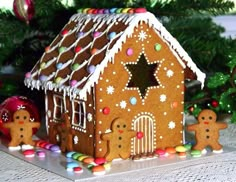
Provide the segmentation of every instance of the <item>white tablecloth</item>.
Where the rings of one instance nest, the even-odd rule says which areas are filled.
[[[146,169],[143,169],[116,174],[100,176],[92,179],[92,181],[113,182],[118,182],[124,181],[131,182],[150,182],[155,181],[162,182],[160,181],[177,182],[211,181],[216,182],[236,182],[236,149],[234,150],[236,147],[236,124],[229,124],[228,128],[221,131],[220,143],[225,146],[234,149],[229,152],[220,154],[207,157],[197,158],[190,161],[186,160],[179,163],[175,163],[162,166],[158,166]],[[45,169],[38,167],[38,166],[20,159],[7,153],[3,151],[0,151],[0,181],[5,181],[12,182],[10,181],[39,182],[47,181],[54,182],[66,182],[71,180],[54,173]],[[79,179],[78,177],[78,181],[91,181],[91,179]]]

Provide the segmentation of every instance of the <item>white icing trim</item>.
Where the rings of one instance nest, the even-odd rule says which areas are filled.
[[[25,83],[28,87],[40,89],[38,88],[41,86],[45,89],[53,90],[53,89],[57,90],[60,86],[60,90],[64,90],[71,98],[75,98],[78,93],[79,98],[83,100],[87,100],[87,93],[91,93],[91,88],[98,82],[100,75],[104,70],[107,66],[109,62],[113,63],[114,61],[115,54],[119,52],[122,48],[123,43],[125,43],[127,38],[131,37],[133,33],[135,28],[139,26],[140,24],[145,23],[150,27],[152,27],[169,46],[175,56],[182,67],[185,68],[186,66],[182,60],[184,60],[187,62],[187,66],[197,75],[197,79],[202,83],[202,87],[204,86],[205,74],[200,71],[192,60],[189,56],[180,45],[177,41],[163,26],[152,13],[146,12],[148,13],[136,14],[101,14],[97,15],[91,14],[77,14],[72,16],[69,23],[73,21],[78,23],[69,34],[73,33],[75,31],[82,31],[86,27],[87,23],[91,21],[96,22],[91,29],[86,35],[98,29],[105,23],[109,25],[105,31],[108,32],[110,27],[113,26],[108,24],[114,24],[114,22],[120,21],[129,26],[121,33],[119,40],[117,40],[112,49],[108,50],[109,46],[112,41],[102,48],[107,50],[105,57],[100,64],[96,66],[96,70],[90,75],[85,85],[81,90],[74,88],[67,88],[68,86],[59,85],[55,84],[50,81],[46,84],[42,84],[38,81],[36,81],[31,78],[26,78]],[[67,35],[63,35],[65,36],[51,49],[53,50],[58,47]],[[93,44],[96,38],[84,48],[81,51],[85,50]],[[80,53],[80,51],[74,58],[72,62],[73,63],[75,59]],[[49,76],[53,78],[54,73]],[[61,53],[56,60],[59,60]],[[76,42],[77,42],[82,38],[78,38]],[[89,60],[92,60],[93,55]],[[32,75],[36,75],[33,72]],[[57,39],[56,37],[53,42]]]

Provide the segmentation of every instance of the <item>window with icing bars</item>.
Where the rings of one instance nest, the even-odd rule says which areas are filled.
[[[84,101],[74,100],[74,102],[72,102],[72,124],[75,126],[77,126],[83,129],[86,129],[86,116],[85,103]]]
[[[54,95],[53,98],[54,105],[53,118],[56,120],[60,121],[63,113],[65,109],[65,103],[63,97],[59,95]]]

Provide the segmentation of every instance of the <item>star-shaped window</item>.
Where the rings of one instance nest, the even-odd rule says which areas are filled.
[[[126,64],[126,66],[130,73],[131,78],[130,78],[128,83],[127,88],[134,88],[139,89],[141,96],[144,100],[147,91],[149,87],[158,86],[159,84],[155,76],[155,73],[158,65],[157,63],[149,64],[148,63],[144,55],[142,54],[139,59],[137,63],[138,64]]]

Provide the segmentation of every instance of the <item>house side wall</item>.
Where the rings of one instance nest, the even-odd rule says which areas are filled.
[[[138,144],[136,138],[131,140],[131,146],[130,150],[131,154],[137,154],[136,148],[140,151],[148,147],[153,149],[179,145],[183,143],[183,111],[184,89],[184,72],[182,67],[167,45],[152,28],[148,27],[145,23],[134,30],[132,37],[126,39],[126,41],[122,46],[122,50],[115,55],[114,62],[108,64],[100,78],[96,87],[96,143],[95,150],[96,156],[101,157],[105,155],[108,151],[108,142],[101,139],[101,134],[111,132],[112,122],[115,118],[121,118],[125,120],[128,128],[136,131],[149,132],[145,134],[145,140],[151,140],[151,142],[144,141]],[[159,64],[154,75],[159,85],[151,88],[149,86],[145,98],[142,98],[137,88],[128,88],[128,84],[132,77],[128,72],[126,65],[132,63],[136,65],[142,53],[149,64]],[[139,117],[144,118],[143,115],[150,119],[149,126],[153,129],[142,127],[146,123],[138,124]],[[110,113],[104,113],[104,109],[108,109]],[[149,137],[153,135],[153,139]],[[150,147],[146,145],[153,145]]]
[[[55,105],[54,96],[62,98],[63,106],[63,112],[68,112],[69,114],[72,126],[73,136],[72,135],[73,139],[72,147],[73,145],[73,150],[76,151],[89,155],[94,155],[94,122],[95,118],[94,113],[95,108],[94,105],[94,98],[93,94],[89,95],[88,94],[87,100],[86,102],[82,102],[77,99],[74,100],[67,96],[63,96],[63,94],[61,93],[56,92],[52,91],[47,91],[46,96],[47,94],[47,100],[46,105],[47,103],[47,109],[45,113],[46,113],[46,119],[48,122],[48,131],[49,139],[51,143],[58,144],[60,145],[60,134],[56,128],[59,122],[60,123],[61,123],[60,119],[55,119],[54,110],[56,106]],[[73,120],[72,122],[73,116],[73,109],[79,109],[75,106],[73,106],[73,101],[76,105],[78,102],[85,106],[84,111],[85,117],[86,119],[85,128],[82,128],[75,125],[73,125]]]

